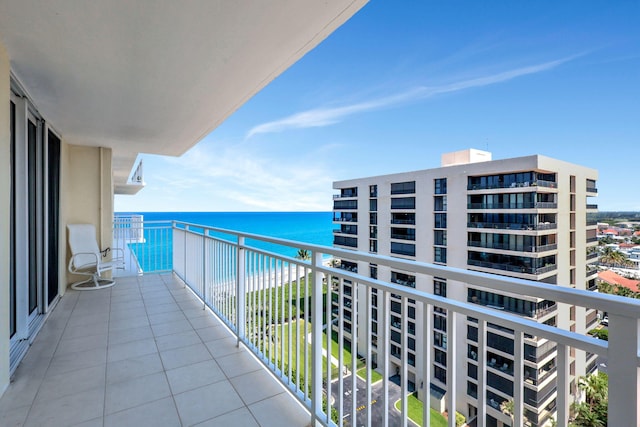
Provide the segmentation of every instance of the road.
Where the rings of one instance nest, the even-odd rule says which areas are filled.
[[[383,381],[380,381],[371,388],[371,413],[372,421],[371,425],[381,425],[385,410],[388,412],[389,424],[390,427],[401,426],[401,414],[395,409],[394,404],[401,397],[401,389],[397,384],[390,380],[388,385],[389,395],[389,408],[384,408],[382,394]],[[344,417],[344,425],[355,427],[367,426],[367,408],[366,383],[360,378],[356,376],[357,381],[356,390],[356,408],[357,412],[355,425],[351,420],[352,416],[351,412],[353,397],[353,393],[351,393],[352,379],[351,373],[344,377],[344,391],[343,406],[345,410]],[[338,402],[338,381],[332,382],[332,397],[334,402]],[[409,425],[414,425],[409,419]]]

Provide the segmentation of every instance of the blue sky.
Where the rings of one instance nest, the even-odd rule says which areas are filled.
[[[494,159],[540,154],[598,169],[599,210],[640,210],[640,1],[583,1],[490,2],[462,1],[378,1],[369,2],[359,13],[239,109],[229,119],[181,158],[143,155],[147,187],[135,196],[116,196],[115,211],[331,211],[333,181],[382,174],[439,167],[441,153],[471,148],[492,151]]]

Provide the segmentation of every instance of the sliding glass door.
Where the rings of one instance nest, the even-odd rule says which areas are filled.
[[[45,123],[29,100],[12,83],[11,112],[11,184],[10,265],[10,340],[11,371],[16,367],[41,325],[45,314],[58,295],[59,192],[60,170],[60,139]]]

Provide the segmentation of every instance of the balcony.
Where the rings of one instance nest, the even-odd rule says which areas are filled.
[[[477,222],[468,222],[467,225],[468,228],[483,228],[492,229],[515,230],[529,230],[527,231],[536,230],[536,231],[557,229],[557,224],[553,223],[524,224],[520,223],[499,223]]]
[[[333,218],[333,222],[339,222],[337,223],[346,222],[358,222],[358,220],[357,213],[337,213]]]
[[[511,272],[538,275],[553,271],[557,269],[557,265],[554,264],[546,265],[542,267],[536,267],[506,263],[484,261],[472,259],[467,260],[468,265],[485,268],[502,270]]]
[[[51,314],[15,374],[14,380],[0,401],[0,425],[60,426],[73,425],[89,421],[95,424],[108,426],[131,425],[190,425],[205,422],[215,425],[240,425],[254,418],[259,425],[272,425],[273,420],[281,420],[282,425],[307,425],[310,418],[308,413],[264,367],[244,345],[237,346],[237,337],[209,310],[203,310],[203,304],[175,275],[168,273],[118,279],[114,288],[85,292],[68,290]]]
[[[524,203],[468,203],[467,206],[468,209],[480,209],[484,210],[495,209],[557,209],[557,203],[553,202],[526,202]]]
[[[156,425],[209,423],[229,426],[248,422],[259,425],[334,425],[325,402],[329,392],[339,425],[346,416],[356,420],[358,425],[394,425],[407,422],[408,380],[396,385],[388,378],[397,374],[406,379],[413,360],[408,347],[408,332],[401,328],[401,345],[393,347],[398,359],[379,357],[391,353],[391,309],[398,304],[402,324],[408,323],[412,306],[427,313],[437,307],[446,310],[447,324],[452,326],[470,316],[475,319],[477,373],[480,382],[487,381],[490,348],[502,348],[490,325],[512,331],[513,369],[513,390],[523,390],[525,378],[518,358],[537,361],[555,356],[558,425],[566,425],[569,415],[570,354],[572,348],[609,357],[609,418],[611,425],[637,425],[638,344],[637,337],[640,301],[535,282],[335,248],[326,247],[176,222],[152,233],[141,223],[144,243],[120,241],[129,248],[137,277],[120,277],[113,288],[89,292],[68,291],[50,315],[0,403],[3,422],[31,425],[72,425],[87,421],[105,425],[141,424],[142,420]],[[560,303],[588,307],[609,312],[609,341],[603,341],[477,305],[370,278],[324,264],[323,255],[386,267],[416,275],[433,276],[506,293],[526,295]],[[382,385],[372,388],[372,290],[382,313],[377,326],[378,370],[382,377]],[[452,362],[468,354],[462,350],[465,340],[453,326],[447,333],[448,355]],[[431,365],[431,335],[416,328],[416,357]],[[311,262],[259,248],[259,242],[312,252]],[[347,281],[363,290],[352,294],[349,304],[362,310],[362,320],[351,325],[345,315]],[[335,340],[323,340],[323,314],[330,311],[335,294],[338,308],[332,321],[337,328]],[[466,411],[458,398],[466,398],[463,391],[449,384],[445,397],[448,409]],[[521,426],[530,397],[517,392],[514,407],[515,424]],[[478,426],[491,406],[490,394],[477,393]],[[353,335],[350,352],[364,356],[363,366],[355,358],[345,361],[345,332]],[[358,403],[375,400],[387,410],[375,419],[367,404],[361,411]],[[526,344],[528,335],[548,341],[536,348]],[[416,377],[428,391],[432,379],[417,371]],[[393,409],[392,395],[400,397],[402,412]],[[336,348],[338,357],[325,358]],[[350,373],[363,372],[363,378]]]
[[[531,181],[514,182],[506,183],[502,183],[484,184],[476,183],[467,185],[467,190],[471,191],[475,190],[498,189],[530,188],[531,187],[557,188],[557,183],[553,181],[543,180],[535,180]]]
[[[473,240],[467,241],[467,246],[501,250],[522,252],[539,253],[544,252],[553,251],[557,249],[557,244],[537,245],[512,245],[508,243],[501,243],[485,242]]]

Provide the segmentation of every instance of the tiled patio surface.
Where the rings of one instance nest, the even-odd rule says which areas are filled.
[[[14,376],[13,381],[0,401],[0,426],[136,426],[305,426],[309,424],[309,415],[244,347],[237,348],[235,339],[216,317],[202,308],[202,304],[171,274],[118,279],[115,287],[96,291],[76,291],[68,290],[48,319]]]

